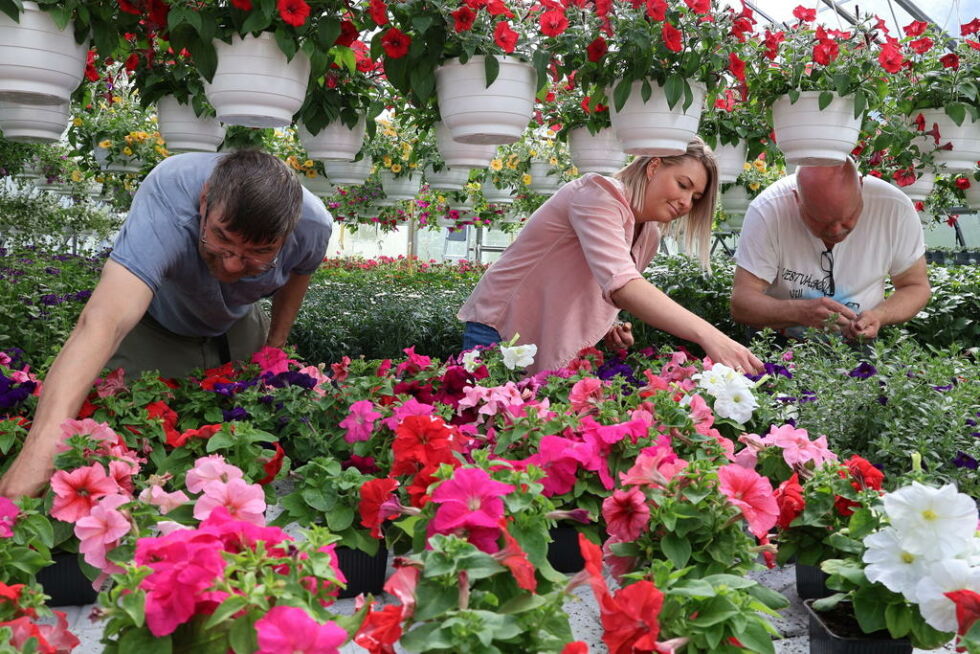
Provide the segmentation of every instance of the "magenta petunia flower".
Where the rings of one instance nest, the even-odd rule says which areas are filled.
[[[347,632],[332,621],[320,624],[301,608],[286,606],[275,606],[263,617],[255,623],[259,648],[256,654],[279,654],[285,652],[296,654],[332,654],[338,652],[338,648],[347,640]]]
[[[0,495],[0,538],[9,538],[13,536],[13,527],[20,512],[19,507],[12,501],[6,497]]]
[[[485,470],[472,468],[460,468],[455,471],[453,477],[439,485],[432,495],[432,501],[440,505],[436,512],[432,524],[433,533],[449,534],[457,530],[490,529],[497,529],[504,514],[503,496],[515,490],[513,486],[493,480]]]
[[[345,440],[350,443],[369,440],[374,430],[374,423],[383,415],[373,410],[375,405],[369,400],[360,400],[351,404],[349,415],[339,423],[340,427],[346,429]]]

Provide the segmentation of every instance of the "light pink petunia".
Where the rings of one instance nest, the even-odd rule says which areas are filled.
[[[258,635],[258,654],[280,654],[286,652],[294,654],[332,654],[338,652],[340,647],[347,639],[348,633],[331,620],[322,625],[315,620],[303,609],[289,606],[275,606],[254,624]]]
[[[630,542],[637,539],[649,523],[650,515],[650,509],[646,502],[646,498],[642,491],[636,488],[632,488],[628,490],[617,490],[603,501],[602,508],[602,515],[606,522],[608,533],[622,542]]]
[[[193,493],[199,493],[207,482],[214,481],[221,481],[226,482],[243,477],[243,472],[236,466],[226,463],[222,455],[215,454],[207,457],[201,457],[196,460],[193,468],[187,472],[185,480],[187,490]]]
[[[346,429],[345,440],[350,443],[369,440],[374,429],[374,424],[377,419],[381,418],[382,414],[375,411],[373,403],[369,400],[360,400],[351,404],[349,415],[339,423],[340,427]]]
[[[825,435],[814,441],[810,441],[807,430],[796,428],[792,425],[787,424],[778,427],[772,426],[769,432],[763,440],[766,444],[782,448],[784,461],[791,467],[805,464],[808,462],[813,461],[815,467],[820,467],[824,462],[836,460],[836,455],[828,449]]]
[[[123,572],[122,568],[106,559],[107,552],[115,548],[121,538],[131,530],[130,520],[117,508],[132,499],[122,494],[113,494],[102,498],[92,509],[88,516],[81,518],[75,523],[74,530],[75,536],[79,538],[79,550],[83,555],[86,562],[104,573],[110,574]]]
[[[96,463],[69,471],[57,470],[51,479],[51,487],[55,495],[50,513],[52,517],[66,522],[73,523],[88,515],[97,501],[104,496],[115,493],[120,490],[115,480],[108,475],[101,464]]]
[[[433,414],[436,408],[432,405],[419,402],[416,398],[411,397],[394,408],[392,416],[381,421],[393,432],[404,419],[409,416],[428,416]]]
[[[221,506],[226,508],[231,517],[258,525],[264,525],[264,513],[266,506],[264,491],[259,484],[249,484],[242,479],[233,479],[227,482],[211,481],[204,485],[203,494],[195,504],[193,514],[196,519],[203,520],[207,519],[215,508]]]
[[[101,423],[87,418],[80,420],[66,420],[60,425],[61,431],[61,438],[57,446],[57,451],[62,452],[71,449],[64,443],[69,437],[80,434],[89,436],[93,440],[106,443],[106,448],[119,443],[119,438],[115,431],[106,423]]]
[[[734,506],[740,510],[747,521],[750,531],[759,538],[763,538],[775,524],[779,514],[779,508],[773,494],[773,489],[768,479],[751,470],[737,464],[730,464],[720,468],[718,472],[720,490]]]
[[[169,492],[165,491],[162,486],[157,485],[153,485],[144,489],[139,496],[139,500],[156,506],[160,508],[160,513],[163,515],[189,501],[189,499],[183,491]]]

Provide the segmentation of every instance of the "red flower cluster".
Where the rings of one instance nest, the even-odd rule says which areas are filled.
[[[850,474],[852,488],[858,491],[868,489],[881,491],[884,474],[865,459],[857,455],[853,456],[845,462]],[[842,517],[850,516],[853,512],[853,508],[859,505],[857,503],[839,496],[835,500],[835,506]],[[841,478],[845,478],[847,474],[841,471]]]

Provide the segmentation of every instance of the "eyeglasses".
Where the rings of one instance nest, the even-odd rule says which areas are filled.
[[[274,268],[278,265],[278,254],[270,261],[265,260],[251,256],[239,254],[226,249],[214,246],[209,243],[206,236],[206,231],[207,215],[205,215],[200,236],[199,241],[203,248],[209,253],[223,259],[238,258],[247,269],[259,273],[266,272]]]
[[[821,252],[821,269],[825,274],[822,285],[822,291],[825,296],[834,296],[836,288],[833,273],[834,258],[833,251],[829,249]]]

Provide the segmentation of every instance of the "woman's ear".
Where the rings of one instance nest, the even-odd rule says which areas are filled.
[[[645,174],[647,181],[650,181],[657,169],[661,164],[662,159],[655,157],[650,159],[646,166],[645,170]]]

